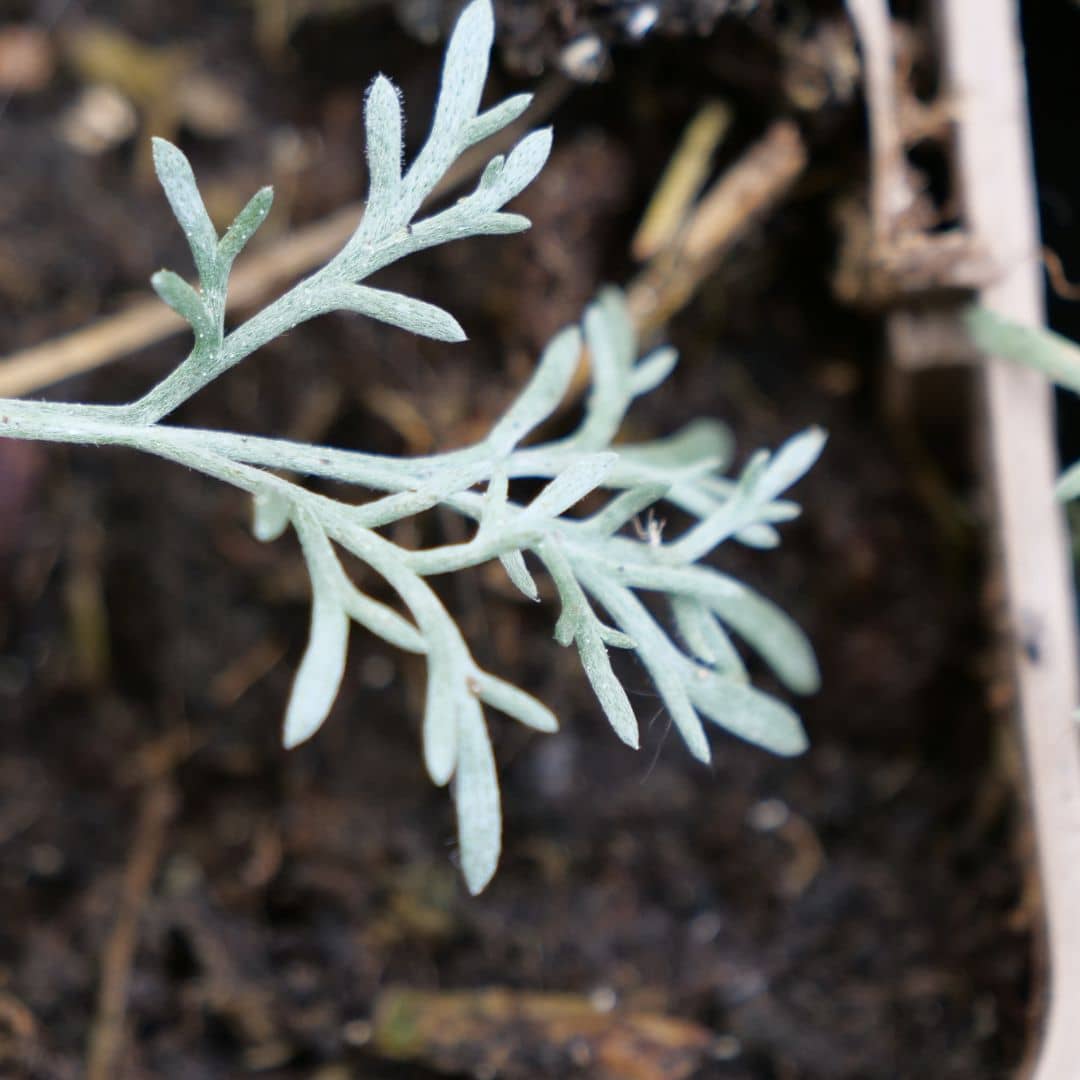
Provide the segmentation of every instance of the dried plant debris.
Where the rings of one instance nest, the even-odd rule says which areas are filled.
[[[393,988],[382,993],[376,1004],[371,1041],[377,1053],[392,1060],[416,1063],[443,1073],[525,1079],[539,1075],[587,1076],[597,1080],[686,1080],[711,1060],[724,1058],[729,1041],[694,1023],[654,1013],[616,1009],[602,992],[594,996],[517,992],[501,989],[447,992],[422,992]]]

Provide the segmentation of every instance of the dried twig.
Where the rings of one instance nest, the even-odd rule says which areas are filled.
[[[1080,1048],[1080,919],[1080,745],[1073,713],[1079,699],[1074,589],[1062,513],[1053,496],[1056,467],[1051,390],[1041,375],[1014,365],[990,364],[984,372],[990,446],[994,469],[1018,711],[1029,776],[1029,795],[1038,837],[1050,972],[1043,1002],[1043,1038],[1029,1072],[1039,1080],[1057,1080],[1075,1075]],[[981,304],[1017,321],[1038,324],[1044,315],[1036,260],[1017,261],[1016,252],[1037,251],[1038,242],[1021,49],[1014,0],[947,0],[942,6],[943,53],[954,99],[964,103],[958,119],[957,157],[969,224],[1002,269],[997,280],[981,292]]]
[[[635,259],[643,262],[670,246],[684,227],[688,213],[706,181],[715,151],[724,139],[732,120],[732,109],[722,102],[712,101],[701,107],[685,130],[667,166],[631,243],[631,249]]]
[[[685,226],[672,238],[672,245],[657,253],[628,288],[628,303],[637,328],[644,334],[663,326],[688,300],[725,254],[757,222],[784,199],[808,163],[806,149],[796,126],[791,121],[779,120],[713,185],[693,210]]]
[[[669,222],[664,230],[664,243],[627,287],[626,296],[629,313],[637,333],[644,338],[661,328],[690,301],[697,290],[739,239],[783,200],[807,165],[807,152],[795,124],[789,121],[778,121],[724,173],[693,208],[683,207],[684,219],[673,228]],[[588,388],[590,376],[588,357],[584,352],[562,410],[568,410]]]

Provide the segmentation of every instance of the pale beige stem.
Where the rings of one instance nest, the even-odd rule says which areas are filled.
[[[990,363],[985,372],[986,409],[1000,525],[1000,543],[1013,641],[1012,654],[1033,814],[1037,832],[1050,971],[1041,1045],[1029,1068],[1036,1080],[1065,1080],[1080,1074],[1080,767],[1080,741],[1074,716],[1078,701],[1076,613],[1063,516],[1051,493],[1057,468],[1053,429],[1052,392],[1043,377],[1009,363]],[[1017,321],[1038,325],[1043,319],[1039,264],[1032,254],[1039,251],[1024,77],[1016,0],[945,0],[940,9],[943,50],[951,97],[957,104],[957,158],[967,223],[998,264],[1000,277],[981,293],[982,304]]]

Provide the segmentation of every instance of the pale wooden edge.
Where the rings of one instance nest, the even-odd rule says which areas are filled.
[[[1012,655],[1021,733],[1030,784],[1030,802],[1036,828],[1050,970],[1041,1043],[1023,1071],[1039,1080],[1063,1080],[1080,1075],[1080,735],[1073,715],[1078,703],[1076,608],[1063,516],[1051,493],[1057,469],[1051,391],[1041,376],[1003,363],[989,363],[984,374],[988,437],[998,517],[1000,551],[1012,637]],[[1002,270],[1001,278],[980,296],[983,304],[1012,318],[1037,325],[1043,321],[1038,242],[1026,93],[1015,0],[943,0],[938,13],[949,93],[956,104],[956,160],[968,224]]]

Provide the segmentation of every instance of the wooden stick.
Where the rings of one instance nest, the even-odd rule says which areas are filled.
[[[1042,376],[1010,364],[990,362],[984,371],[985,399],[1000,526],[1000,544],[1012,637],[1011,653],[1029,780],[1029,798],[1036,826],[1050,967],[1041,1046],[1026,1072],[1039,1080],[1061,1080],[1078,1075],[1080,1048],[1080,740],[1073,715],[1080,699],[1074,590],[1062,511],[1052,495],[1057,466],[1053,427],[1052,391]],[[1017,4],[1012,0],[946,0],[940,9],[943,49],[952,98],[958,103],[957,156],[968,224],[1000,266],[1000,277],[981,292],[981,303],[1015,320],[1039,325],[1043,320],[1039,264],[1034,258],[1018,260],[1018,253],[1039,251]]]

